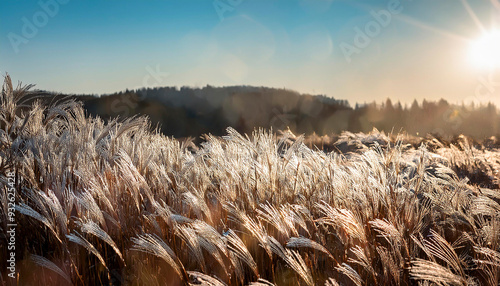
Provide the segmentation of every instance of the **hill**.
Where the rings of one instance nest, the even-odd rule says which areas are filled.
[[[164,134],[177,137],[198,137],[203,134],[223,135],[226,128],[231,127],[242,133],[250,133],[257,128],[280,130],[287,129],[295,133],[329,135],[343,131],[360,132],[368,132],[375,128],[386,133],[403,131],[414,135],[431,133],[437,136],[444,136],[448,138],[462,134],[482,139],[499,134],[500,118],[497,108],[493,104],[479,105],[455,105],[443,100],[435,102],[425,100],[419,104],[416,100],[409,106],[402,106],[399,102],[394,104],[390,99],[383,103],[357,104],[352,108],[346,100],[338,100],[322,95],[309,95],[283,89],[245,86],[219,87],[206,86],[202,88],[181,88],[167,87],[118,92],[113,94],[97,96],[81,95],[72,95],[68,96],[83,102],[87,112],[91,115],[107,119],[118,117],[125,118],[135,115],[147,115],[154,126],[158,126]],[[62,98],[68,95],[41,92],[48,102],[55,102],[55,98]]]

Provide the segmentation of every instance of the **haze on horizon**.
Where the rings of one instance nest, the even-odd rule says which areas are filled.
[[[362,0],[358,1],[340,0],[210,0],[206,1],[156,0],[103,1],[55,0],[25,1],[5,0],[0,3],[0,74],[9,73],[14,80],[34,84],[40,89],[69,93],[109,93],[122,90],[158,86],[252,85],[292,89],[302,93],[322,94],[351,102],[381,102],[388,98],[408,104],[415,99],[439,100],[443,98],[453,103],[468,102],[492,102],[500,106],[500,31],[500,3],[496,0],[473,1],[459,0]]]

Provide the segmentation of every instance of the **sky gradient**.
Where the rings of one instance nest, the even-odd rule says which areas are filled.
[[[406,103],[423,99],[436,100],[444,98],[451,102],[493,102],[500,106],[500,75],[496,70],[477,67],[470,59],[470,46],[485,31],[495,29],[500,13],[494,1],[428,0],[220,0],[141,0],[49,0],[33,1],[1,0],[0,5],[0,72],[10,74],[15,81],[34,84],[40,89],[69,93],[107,93],[146,86],[254,85],[293,89],[304,93],[321,94],[360,103],[390,99]]]

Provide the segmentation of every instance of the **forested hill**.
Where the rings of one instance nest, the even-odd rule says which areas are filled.
[[[477,138],[485,138],[499,133],[500,118],[496,108],[493,104],[477,106],[452,105],[444,100],[436,102],[426,101],[420,102],[414,101],[410,106],[403,106],[399,103],[392,103],[390,99],[381,104],[372,103],[351,107],[346,100],[338,100],[322,95],[307,95],[284,89],[244,86],[220,87],[207,86],[202,88],[172,87],[148,88],[99,96],[74,96],[83,102],[86,109],[90,114],[106,118],[120,117],[124,118],[139,114],[149,116],[153,125],[158,126],[164,134],[177,137],[198,136],[209,133],[220,135],[224,134],[226,127],[230,126],[243,133],[250,133],[257,127],[271,128],[275,130],[289,128],[295,133],[300,133],[326,135],[346,130],[354,132],[367,132],[375,128],[388,132],[396,132],[405,131],[411,134],[429,134],[454,135],[462,133]]]

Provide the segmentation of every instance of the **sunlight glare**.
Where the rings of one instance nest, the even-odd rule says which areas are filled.
[[[481,68],[495,68],[500,67],[500,30],[490,32],[483,35],[483,36],[472,43],[470,53],[471,51],[471,59],[474,64]]]

